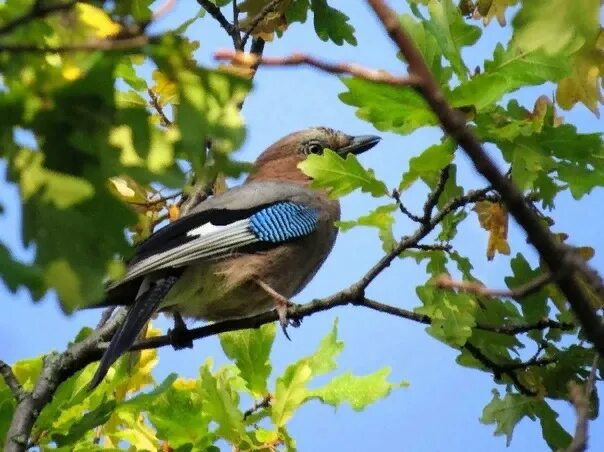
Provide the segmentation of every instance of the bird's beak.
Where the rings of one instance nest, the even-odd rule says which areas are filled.
[[[370,135],[363,135],[361,136],[353,137],[351,143],[348,145],[339,149],[338,149],[337,153],[343,157],[350,153],[356,155],[360,154],[372,148],[380,141],[382,137]]]

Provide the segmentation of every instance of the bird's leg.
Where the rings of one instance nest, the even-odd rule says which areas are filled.
[[[290,306],[295,306],[295,303],[292,302],[287,298],[280,294],[264,281],[257,279],[256,282],[260,288],[261,288],[275,301],[275,309],[277,313],[281,327],[287,339],[291,340],[287,331],[287,326],[291,325],[297,328],[300,324],[300,321],[296,319],[289,322],[287,316],[287,311]]]
[[[177,350],[187,348],[192,348],[193,344],[192,339],[188,336],[189,331],[181,315],[177,312],[173,312],[174,326],[173,328],[168,330],[168,337],[170,338],[170,342],[174,349]]]

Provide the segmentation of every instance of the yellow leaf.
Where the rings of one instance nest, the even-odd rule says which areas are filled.
[[[169,207],[168,212],[168,217],[171,222],[172,222],[178,219],[180,215],[180,209],[178,205],[174,204]]]
[[[252,32],[253,36],[261,38],[269,42],[273,39],[274,32],[278,30],[283,31],[287,28],[287,24],[285,16],[285,12],[289,3],[288,1],[283,1],[278,3],[274,6],[273,10],[264,15],[261,21],[257,23]],[[271,0],[246,0],[240,4],[240,11],[248,15],[240,21],[240,26],[244,31],[250,28],[258,15],[262,12],[264,8]]]
[[[82,75],[82,71],[78,66],[72,65],[65,65],[62,70],[62,74],[65,79],[69,81],[73,81],[81,77]]]
[[[89,4],[83,3],[76,3],[76,9],[82,22],[94,29],[97,37],[104,38],[117,34],[121,28],[119,24],[115,23],[105,11]]]
[[[176,389],[181,390],[192,390],[196,388],[197,383],[195,379],[187,379],[180,377],[174,381],[172,386]]]
[[[573,62],[571,75],[561,80],[557,86],[556,95],[556,99],[558,103],[563,109],[568,110],[572,108],[575,104],[581,102],[599,118],[599,103],[604,103],[604,97],[602,96],[601,87],[604,82],[604,31],[602,31],[595,42],[587,43],[576,55]]]
[[[159,102],[162,107],[170,103],[177,103],[177,93],[178,89],[177,85],[164,74],[160,70],[155,70],[152,75],[153,80],[155,81],[155,85],[151,88],[158,97]]]
[[[487,201],[477,202],[474,208],[478,215],[479,222],[482,228],[489,232],[487,248],[487,256],[488,260],[492,260],[496,252],[506,255],[510,255],[510,248],[507,241],[508,223],[508,214],[503,205],[499,203]]]

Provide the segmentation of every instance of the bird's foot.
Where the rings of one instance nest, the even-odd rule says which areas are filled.
[[[189,331],[181,315],[177,312],[173,313],[174,323],[174,328],[168,329],[168,336],[170,340],[170,343],[175,350],[178,350],[186,348],[193,348],[193,342],[189,335]]]
[[[291,339],[287,331],[287,326],[299,327],[301,323],[299,319],[288,319],[288,308],[298,306],[289,300],[289,299],[280,294],[267,284],[259,279],[257,283],[266,293],[272,297],[275,303],[275,309],[283,332],[287,339],[291,341]]]

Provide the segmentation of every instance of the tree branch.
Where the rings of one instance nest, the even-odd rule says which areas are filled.
[[[32,44],[10,43],[4,43],[0,44],[0,52],[13,52],[17,53],[21,52],[42,53],[67,53],[81,51],[114,51],[137,50],[148,44],[153,44],[159,41],[159,37],[149,37],[145,35],[139,35],[133,37],[114,39],[93,40],[85,43],[52,47],[48,46],[41,47],[41,46]]]
[[[424,205],[423,212],[423,216],[421,219],[422,222],[428,222],[432,214],[434,208],[437,204],[444,190],[447,181],[449,177],[450,165],[448,165],[442,169],[440,173],[439,179],[435,188],[430,194],[427,199]]]
[[[197,3],[207,11],[220,25],[227,33],[231,38],[233,42],[235,48],[238,49],[238,46],[241,39],[239,32],[226,18],[221,12],[219,7],[217,6],[209,0],[197,0]]]
[[[4,362],[5,361],[0,360],[0,375],[3,377],[6,384],[9,388],[13,394],[18,404],[27,396],[27,392],[25,390],[19,382],[12,370],[11,366]]]
[[[596,351],[592,364],[590,374],[583,390],[579,385],[574,382],[569,382],[569,397],[575,408],[577,415],[575,434],[571,443],[565,452],[582,452],[587,450],[588,430],[588,423],[590,411],[590,397],[594,387],[596,374],[599,360],[599,355]]]
[[[264,6],[259,12],[251,21],[247,30],[241,39],[241,48],[236,48],[239,50],[243,50],[250,36],[255,30],[258,26],[266,17],[270,13],[277,7],[279,3],[283,2],[283,0],[272,0]]]
[[[413,85],[424,98],[438,118],[444,131],[456,140],[470,158],[478,172],[486,178],[499,193],[508,210],[527,234],[529,242],[533,245],[552,272],[559,272],[560,276],[557,280],[557,284],[568,300],[573,310],[585,329],[586,335],[600,353],[604,353],[604,327],[600,318],[595,312],[590,301],[590,294],[577,278],[576,272],[583,276],[593,292],[604,300],[604,284],[600,276],[592,269],[569,247],[557,241],[542,224],[539,219],[525,201],[522,194],[507,177],[501,173],[494,162],[485,151],[478,140],[466,125],[464,116],[450,107],[421,55],[401,25],[395,12],[388,7],[383,0],[367,0],[384,26],[389,36],[402,53],[409,65],[409,72],[420,80],[419,84]]]
[[[100,357],[98,344],[106,341],[113,335],[125,317],[126,311],[123,309],[98,329],[94,330],[86,339],[72,345],[63,353],[59,354],[53,353],[46,356],[42,370],[31,393],[27,394],[16,407],[6,438],[5,452],[21,452],[26,449],[31,431],[36,420],[43,407],[51,400],[59,385],[79,370]]]
[[[72,8],[76,5],[77,1],[71,1],[62,3],[46,5],[42,5],[42,2],[36,1],[29,12],[1,26],[0,27],[0,35],[8,34],[20,26],[37,19],[43,19],[54,13],[67,10]]]
[[[504,375],[508,376],[518,391],[527,396],[535,396],[537,393],[522,383],[519,379],[516,370],[538,365],[544,365],[553,363],[553,360],[543,360],[543,364],[538,361],[528,361],[524,363],[516,363],[500,364],[496,363],[486,356],[480,349],[469,342],[467,342],[463,347],[476,359],[485,367],[493,372],[495,380],[500,380],[503,374]]]
[[[472,293],[483,296],[492,297],[504,297],[516,299],[522,298],[537,292],[553,280],[552,275],[548,273],[540,275],[524,285],[507,290],[499,290],[487,288],[479,282],[473,281],[454,281],[449,275],[445,274],[441,275],[434,280],[435,284],[438,288],[445,289],[453,289]]]
[[[243,413],[243,419],[246,420],[246,419],[257,411],[271,406],[272,398],[273,398],[271,394],[269,393],[260,401],[259,402],[255,402],[252,407],[247,410]]]
[[[314,67],[328,73],[350,75],[366,80],[396,86],[415,86],[418,82],[418,78],[414,76],[399,77],[384,71],[380,71],[363,67],[352,63],[331,63],[319,60],[311,56],[299,53],[284,57],[274,57],[258,56],[253,54],[241,52],[236,52],[228,50],[220,50],[214,53],[214,58],[219,61],[230,61],[236,64],[251,66],[257,65],[274,66],[296,66],[305,65]]]
[[[164,127],[168,127],[172,125],[172,121],[168,118],[163,110],[163,108],[160,103],[158,97],[150,87],[147,91],[150,98],[150,102],[152,106],[156,111],[159,114],[161,122]]]
[[[396,188],[392,190],[392,192],[390,196],[395,200],[400,211],[410,219],[415,222],[420,223],[422,223],[422,218],[412,213],[404,206],[400,197],[400,193]]]

